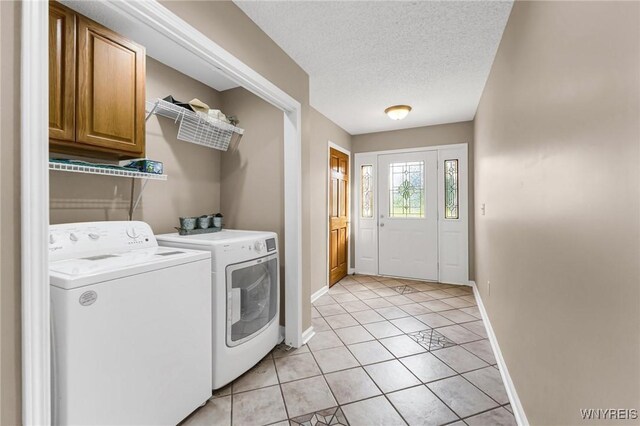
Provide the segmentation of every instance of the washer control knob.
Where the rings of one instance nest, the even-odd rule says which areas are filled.
[[[69,238],[71,241],[76,242],[78,241],[78,238],[76,234],[72,232],[71,234],[70,232]]]
[[[100,235],[96,233],[89,233],[88,235],[91,240],[98,240],[100,237]]]
[[[256,241],[254,244],[254,246],[255,250],[259,252],[263,250],[264,248],[264,242],[262,241]]]
[[[53,244],[57,241],[56,240],[53,234],[50,234],[49,239],[49,244]]]
[[[129,237],[133,239],[137,239],[139,236],[135,228],[128,228],[126,232]]]

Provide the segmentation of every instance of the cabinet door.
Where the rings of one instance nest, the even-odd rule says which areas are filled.
[[[75,13],[59,4],[51,2],[49,8],[49,138],[67,141],[75,141]]]
[[[108,29],[85,18],[78,16],[78,66],[76,143],[104,148],[121,153],[121,157],[144,156],[145,138],[145,51],[143,47],[137,45]]]

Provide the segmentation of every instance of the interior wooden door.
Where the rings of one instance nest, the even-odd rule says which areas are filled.
[[[103,148],[140,157],[144,156],[145,124],[145,49],[110,30],[83,17],[79,17],[77,29],[78,51],[77,121],[76,138],[77,143]]]
[[[329,195],[329,286],[331,286],[347,275],[348,265],[349,221],[349,155],[332,148],[330,150],[329,173],[330,178]]]

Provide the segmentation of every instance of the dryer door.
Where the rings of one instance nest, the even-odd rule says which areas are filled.
[[[274,254],[250,261],[227,266],[226,273],[227,299],[226,304],[226,345],[232,347],[251,339],[276,319],[279,301],[279,288],[278,255]]]

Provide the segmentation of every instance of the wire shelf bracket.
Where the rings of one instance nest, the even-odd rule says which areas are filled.
[[[51,161],[49,163],[49,169],[55,171],[60,171],[80,173],[111,176],[139,179],[158,180],[163,181],[167,180],[167,175],[163,174],[158,174],[148,173],[131,170],[112,169],[98,166],[94,166],[62,163]]]
[[[167,175],[163,174],[156,174],[118,169],[105,168],[105,167],[76,164],[61,163],[53,161],[49,161],[49,170],[99,175],[131,178],[131,194],[128,215],[132,221],[133,213],[141,200],[142,196],[147,184],[150,180],[163,181],[167,181]],[[135,192],[135,179],[143,179],[144,181],[137,197],[134,202]]]

